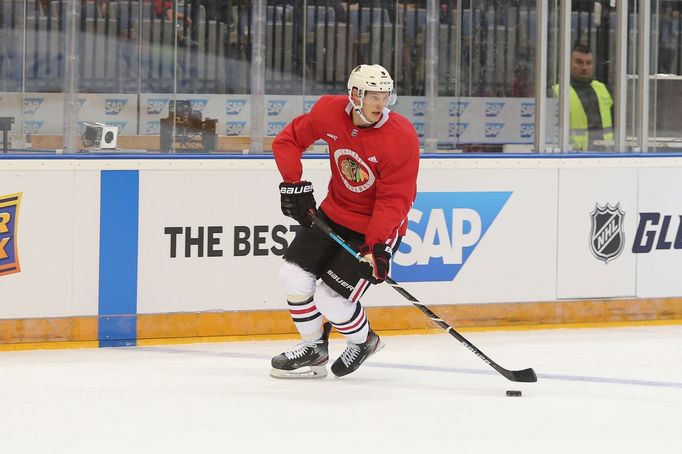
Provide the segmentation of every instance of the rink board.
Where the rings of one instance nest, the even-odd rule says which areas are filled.
[[[298,227],[280,214],[276,184],[281,180],[272,159],[267,158],[75,159],[0,160],[0,198],[21,193],[21,201],[0,205],[0,289],[0,343],[55,341],[99,341],[101,345],[132,345],[139,339],[289,333],[294,332],[277,279],[283,251]],[[682,186],[680,158],[615,158],[422,159],[417,198],[409,217],[409,229],[392,267],[393,278],[457,326],[490,326],[549,323],[577,323],[682,318],[682,283],[673,276],[682,263],[681,203],[676,197]],[[377,329],[429,328],[428,320],[389,286],[373,287],[363,300]],[[329,164],[326,158],[305,159],[305,177],[315,184],[317,201],[324,197]],[[17,264],[15,272],[2,273]]]

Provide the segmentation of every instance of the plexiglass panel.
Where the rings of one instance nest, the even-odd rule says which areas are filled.
[[[665,152],[670,151],[678,151],[682,146],[682,124],[677,113],[679,108],[679,101],[682,97],[682,80],[681,61],[682,37],[680,33],[682,22],[682,3],[677,1],[663,0],[656,0],[651,3],[650,75],[649,126],[649,151]]]
[[[266,152],[274,136],[293,118],[309,110],[323,93],[346,95],[346,81],[351,70],[360,63],[382,64],[395,79],[399,102],[392,108],[411,119],[424,144],[431,133],[439,152],[543,152],[561,149],[558,95],[562,36],[560,0],[544,2],[547,37],[546,54],[538,60],[536,47],[539,37],[537,0],[437,0],[349,0],[0,0],[0,118],[7,118],[8,151],[61,150],[68,109],[68,76],[67,16],[77,3],[77,102],[74,125],[79,135],[78,150],[99,151],[103,149],[175,152],[242,152],[249,149],[250,135],[262,136]],[[568,152],[624,152],[641,150],[641,121],[647,121],[648,151],[672,151],[681,142],[675,107],[682,90],[682,8],[677,0],[654,0],[642,13],[640,0],[627,1],[625,77],[622,101],[626,112],[624,148],[616,150],[612,131],[619,125],[611,103],[618,91],[617,46],[619,33],[616,0],[570,1],[568,46],[578,48],[565,63],[574,71],[570,97],[571,114]],[[638,59],[643,12],[648,17],[648,97],[644,98],[638,84],[642,62]],[[535,150],[538,73],[545,77],[543,120],[545,145]],[[433,111],[428,110],[427,83],[434,74],[437,85]],[[436,66],[428,64],[430,26],[435,27]],[[94,144],[99,134],[117,131],[115,144]],[[254,45],[262,42],[264,51],[256,64],[252,64]],[[264,90],[252,97],[254,81]],[[87,131],[86,144],[79,140]],[[93,132],[87,124],[98,124]],[[321,142],[314,150],[325,150]]]

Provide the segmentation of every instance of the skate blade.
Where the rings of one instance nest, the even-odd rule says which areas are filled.
[[[325,378],[327,374],[326,366],[322,365],[323,366],[309,366],[299,369],[291,371],[271,368],[270,377],[281,379],[318,379]]]

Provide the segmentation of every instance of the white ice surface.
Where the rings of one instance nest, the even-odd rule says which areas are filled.
[[[291,346],[292,342],[255,342],[51,351],[0,352],[0,454],[44,453],[335,453],[352,454],[375,453],[682,453],[682,325],[626,328],[465,333],[466,337],[502,366],[511,369],[535,368],[540,381],[526,385],[509,382],[448,335],[383,336],[386,347],[353,374],[338,380],[331,375],[322,380],[279,380],[268,377],[270,357]],[[332,359],[343,350],[343,339],[331,338]],[[505,390],[522,390],[522,398],[505,397]]]

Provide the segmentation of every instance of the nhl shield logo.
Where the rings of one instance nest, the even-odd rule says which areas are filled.
[[[608,203],[603,207],[596,203],[594,211],[590,212],[591,220],[590,249],[595,257],[607,263],[620,255],[623,249],[624,243],[623,223],[624,213],[621,209],[619,203],[613,207]]]

